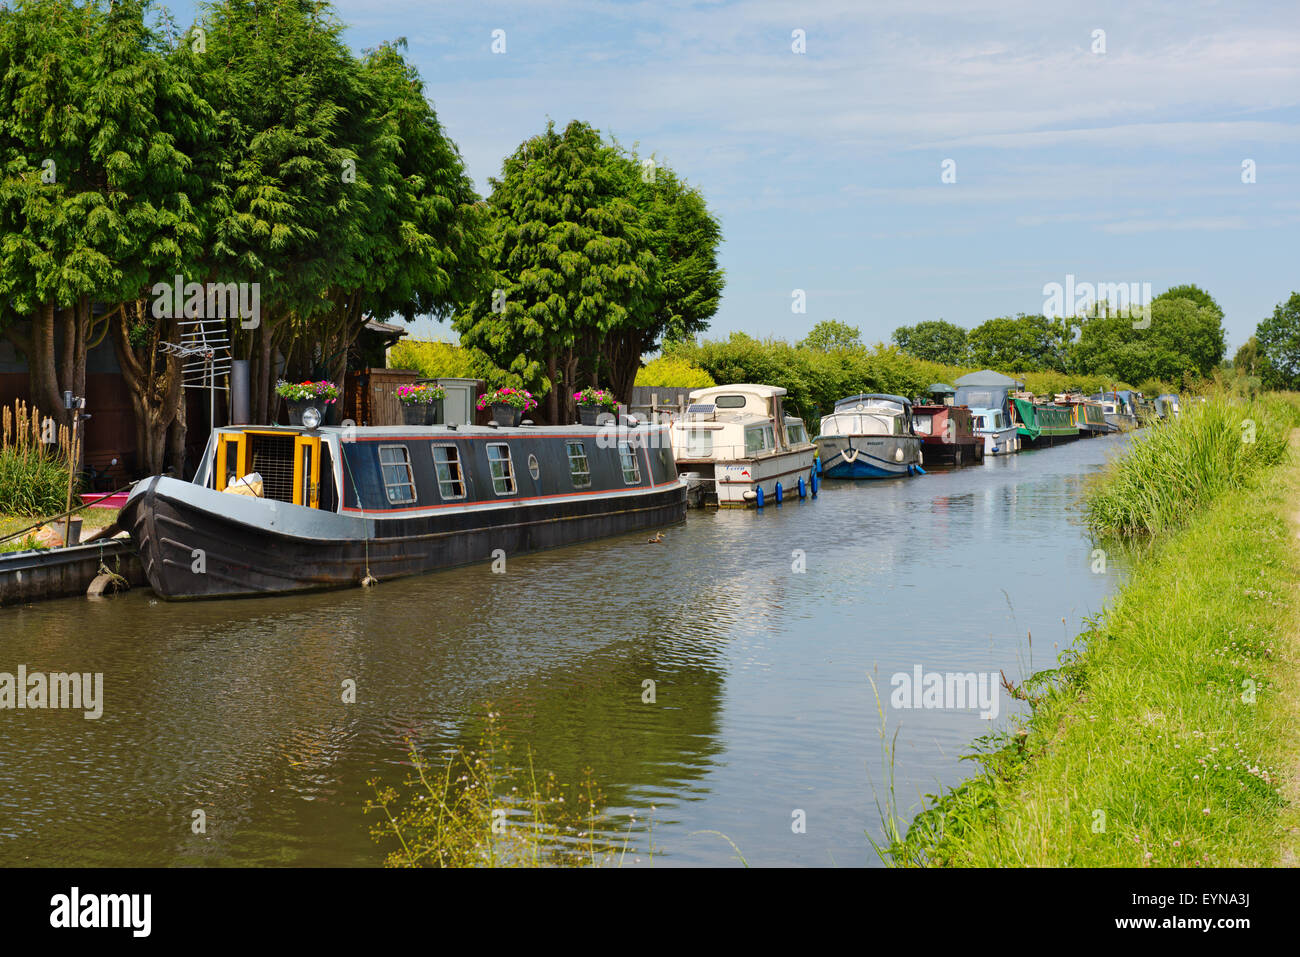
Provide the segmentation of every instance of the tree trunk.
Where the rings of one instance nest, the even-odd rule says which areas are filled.
[[[560,424],[558,405],[560,385],[557,376],[557,359],[554,347],[547,352],[547,375],[551,385],[547,400],[548,417],[550,426]]]
[[[120,305],[109,318],[114,348],[134,411],[140,470],[147,474],[161,474],[166,460],[168,436],[177,417],[181,417],[180,448],[179,455],[183,457],[182,360],[179,356],[159,354],[160,341],[178,341],[179,327],[176,318],[156,322],[146,344],[138,349],[130,341],[131,320],[144,320],[147,300],[137,300]]]

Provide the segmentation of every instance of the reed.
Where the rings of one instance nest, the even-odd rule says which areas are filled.
[[[1181,525],[1194,510],[1215,500],[1221,493],[1240,488],[1264,470],[1286,460],[1289,430],[1300,423],[1300,408],[1288,397],[1275,396],[1249,401],[1216,392],[1199,401],[1186,402],[1180,418],[1151,427],[1135,437],[1126,452],[1106,466],[1085,493],[1089,525],[1098,533],[1125,536],[1156,534]]]
[[[68,484],[70,453],[70,436],[67,426],[56,426],[53,420],[42,418],[38,410],[18,400],[13,405],[0,408],[0,513],[33,517],[60,512],[64,509]]]
[[[622,865],[628,853],[633,820],[620,840],[615,837],[602,809],[603,797],[589,770],[577,788],[564,788],[552,772],[539,777],[529,753],[523,766],[511,762],[511,746],[501,731],[499,715],[488,704],[487,718],[477,749],[460,749],[440,761],[430,761],[408,740],[408,754],[412,770],[403,789],[371,779],[374,797],[365,804],[365,813],[379,815],[379,822],[370,828],[373,840],[390,847],[384,863],[390,867],[514,867]]]

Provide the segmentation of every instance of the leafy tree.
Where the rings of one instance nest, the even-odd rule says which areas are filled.
[[[112,331],[132,401],[142,462],[150,470],[161,469],[167,431],[179,422],[180,362],[157,354],[158,335],[175,335],[175,324],[128,342],[129,308],[158,274],[172,275],[197,254],[201,233],[192,198],[200,188],[187,153],[200,141],[207,109],[168,61],[163,40],[144,24],[147,2],[71,3],[66,0],[28,0],[0,13],[0,160],[5,168],[0,194],[0,296],[5,298],[4,331],[28,356],[34,398],[48,413],[66,418],[59,395],[65,389],[84,396],[86,353]]]
[[[964,328],[941,319],[921,322],[913,326],[901,326],[893,332],[893,341],[899,348],[918,359],[955,365],[963,365],[968,361],[969,351],[968,334]]]
[[[825,352],[862,347],[859,327],[853,326],[833,319],[817,322],[799,346]]]
[[[678,177],[674,171],[664,166],[643,166],[633,154],[623,166],[624,171],[637,173],[629,191],[643,215],[656,265],[652,275],[651,308],[644,317],[629,313],[628,321],[602,341],[600,372],[616,395],[628,400],[644,355],[660,347],[662,342],[687,340],[704,330],[718,308],[726,276],[716,260],[721,237],[721,225],[708,209],[701,192]]]
[[[1272,316],[1259,323],[1254,339],[1257,340],[1261,363],[1260,373],[1266,385],[1272,388],[1300,389],[1300,293],[1293,292],[1287,301],[1276,306]]]
[[[972,363],[978,366],[1015,371],[1066,371],[1069,327],[1061,321],[1050,319],[1042,315],[1027,315],[1022,313],[1014,317],[1001,317],[988,320],[971,330],[969,337]]]
[[[1222,318],[1224,314],[1222,309],[1214,298],[1205,290],[1194,284],[1185,284],[1172,287],[1159,295],[1154,301],[1170,299],[1188,299],[1200,306],[1208,308],[1217,313]]]
[[[1257,337],[1252,335],[1239,347],[1231,361],[1231,369],[1233,373],[1251,376],[1260,376],[1264,363],[1260,350]]]
[[[700,330],[716,309],[723,277],[715,262],[720,230],[700,194],[661,166],[650,179],[633,157],[602,140],[598,130],[574,120],[560,133],[551,122],[545,132],[524,142],[506,162],[488,200],[492,226],[488,254],[493,271],[492,294],[473,297],[453,320],[463,344],[479,349],[537,393],[548,392],[548,417],[553,422],[572,410],[569,394],[582,383],[602,379],[621,398],[627,400],[643,355],[665,339],[682,340]]]
[[[1150,326],[1132,316],[1107,316],[1100,304],[1095,314],[1084,322],[1073,354],[1079,370],[1086,373],[1107,375],[1131,382],[1158,379],[1169,382],[1208,377],[1222,358],[1226,347],[1221,312],[1213,302],[1206,303],[1198,297],[1162,295],[1152,300]]]

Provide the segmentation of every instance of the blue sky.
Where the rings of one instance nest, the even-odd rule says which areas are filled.
[[[700,187],[724,228],[725,297],[708,333],[801,338],[817,320],[836,318],[860,327],[866,341],[887,340],[896,326],[940,317],[968,327],[994,316],[1041,311],[1049,282],[1150,282],[1155,292],[1185,281],[1202,285],[1223,305],[1231,353],[1300,281],[1300,4],[1207,2],[1054,4],[1037,2],[707,2],[367,2],[342,0],[334,5],[356,50],[404,36],[440,117],[482,193],[508,153],[552,118],[560,125],[576,117],[662,161]],[[421,322],[421,335],[454,339],[448,325]],[[169,4],[182,25],[193,20],[193,4]],[[806,313],[791,312],[795,289],[806,291]],[[505,30],[505,54],[492,53],[493,30]],[[943,161],[955,162],[956,182],[941,183]],[[1243,161],[1254,160],[1256,182],[1242,183]],[[792,52],[795,30],[805,31],[806,53]],[[1096,30],[1104,30],[1104,52],[1094,52]]]

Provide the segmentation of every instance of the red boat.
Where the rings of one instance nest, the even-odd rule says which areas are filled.
[[[948,463],[959,466],[981,462],[984,454],[984,437],[975,434],[971,410],[964,406],[934,405],[914,405],[913,410],[913,427],[916,434],[922,437],[924,464]]]

